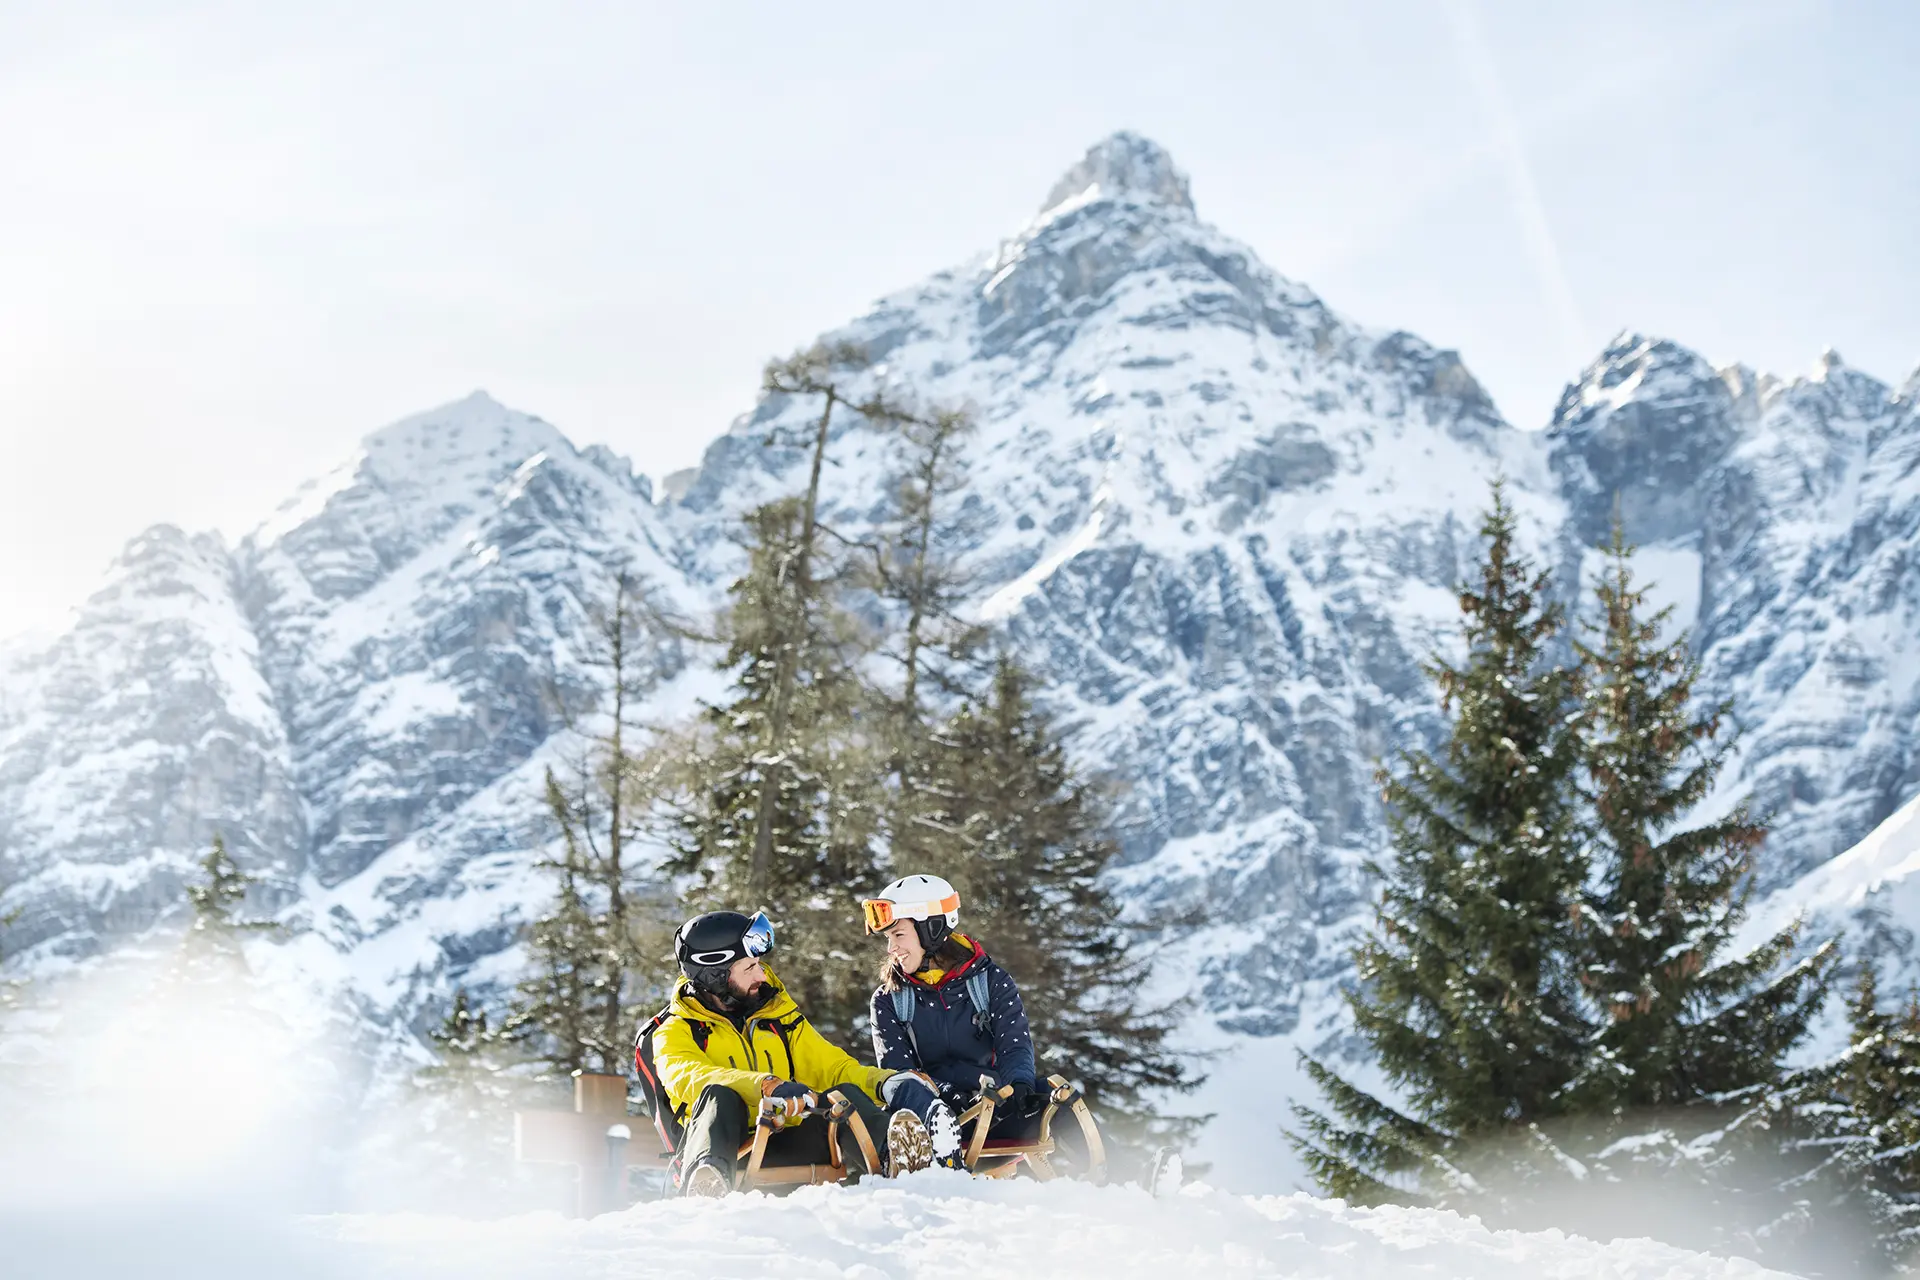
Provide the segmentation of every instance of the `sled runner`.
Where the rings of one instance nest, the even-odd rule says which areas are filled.
[[[1023,1165],[1034,1179],[1047,1182],[1066,1173],[1097,1185],[1104,1184],[1107,1163],[1104,1143],[1082,1092],[1058,1074],[1048,1077],[1049,1095],[1033,1135],[998,1138],[989,1137],[996,1106],[1011,1094],[1011,1087],[995,1088],[992,1077],[983,1075],[978,1100],[959,1117],[964,1134],[972,1126],[962,1155],[966,1169],[979,1176],[1004,1178],[1016,1176]],[[1084,1157],[1062,1151],[1052,1129],[1060,1108],[1066,1107],[1076,1122],[1085,1145]],[[1068,1163],[1084,1161],[1084,1168],[1056,1169],[1056,1162]]]

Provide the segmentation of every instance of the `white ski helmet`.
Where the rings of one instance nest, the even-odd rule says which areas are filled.
[[[890,884],[876,897],[862,902],[868,934],[880,933],[897,919],[913,919],[922,948],[930,952],[939,946],[958,923],[960,900],[958,893],[948,881],[938,876],[915,874],[898,879]]]

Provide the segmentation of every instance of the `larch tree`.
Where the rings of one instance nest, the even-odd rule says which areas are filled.
[[[840,605],[838,589],[821,583],[819,555],[805,541],[806,516],[802,501],[783,498],[748,515],[748,566],[732,587],[720,628],[727,645],[718,665],[732,675],[727,697],[705,707],[674,762],[679,822],[668,870],[692,877],[694,900],[704,907],[768,911],[779,940],[770,962],[820,1031],[847,1046],[857,1046],[866,993],[849,951],[856,897],[878,874],[877,831],[882,767],[871,739],[868,691],[855,668],[865,652],[865,627]],[[803,594],[799,566],[804,556],[810,565]]]
[[[876,688],[891,785],[886,804],[889,862],[894,875],[910,874],[933,853],[926,846],[949,838],[938,816],[948,800],[939,793],[943,782],[931,757],[938,749],[936,729],[957,703],[978,685],[978,654],[988,630],[963,614],[971,581],[946,548],[965,532],[958,498],[968,478],[964,446],[973,426],[967,414],[945,411],[901,418],[896,435],[902,461],[892,480],[896,514],[874,548],[874,590],[897,626],[896,637],[886,650],[900,670],[898,687]]]

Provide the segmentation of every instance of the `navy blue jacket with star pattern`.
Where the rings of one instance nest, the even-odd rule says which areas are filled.
[[[874,991],[869,1014],[877,1066],[896,1071],[920,1070],[968,1100],[977,1093],[981,1074],[991,1075],[999,1086],[1019,1082],[1031,1090],[1036,1084],[1035,1054],[1030,1028],[1019,992],[1011,977],[989,958],[981,944],[956,933],[952,939],[972,949],[968,959],[929,982],[914,976],[894,976],[914,992],[913,1031],[911,1038],[897,1014],[892,992],[885,984]],[[966,980],[977,972],[987,973],[991,1035],[978,1029]]]

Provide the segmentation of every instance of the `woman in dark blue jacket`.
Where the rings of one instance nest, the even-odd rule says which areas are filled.
[[[884,937],[888,956],[870,1007],[870,1022],[877,1064],[890,1070],[919,1073],[930,1079],[948,1105],[961,1110],[977,1095],[983,1074],[1013,1094],[996,1106],[995,1135],[1020,1130],[1036,1090],[1035,1053],[1029,1024],[1017,986],[976,941],[957,931],[960,898],[950,884],[937,876],[913,875],[894,882],[877,898],[864,903],[868,932]]]

